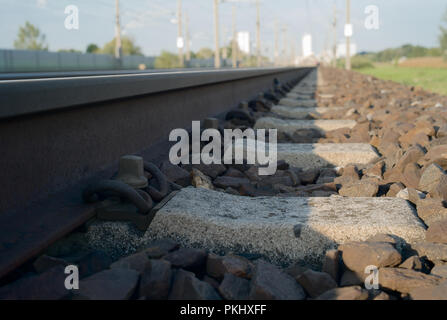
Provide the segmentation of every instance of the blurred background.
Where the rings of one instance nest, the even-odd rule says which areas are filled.
[[[349,69],[447,94],[447,4],[445,0],[368,0],[121,0],[0,0],[0,73],[31,72],[174,69],[183,68],[232,68],[313,65],[320,63]]]

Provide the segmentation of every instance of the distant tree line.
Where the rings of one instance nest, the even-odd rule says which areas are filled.
[[[24,25],[19,28],[17,39],[14,42],[14,48],[24,50],[43,50],[48,51],[48,44],[45,35],[34,25],[27,21]],[[240,65],[247,67],[256,66],[257,62],[256,57],[252,55],[245,54],[236,46],[238,52],[232,53],[232,42],[228,46],[221,48],[221,56],[231,60],[234,53],[236,54]],[[155,65],[156,68],[176,68],[180,67],[180,62],[177,54],[166,51],[162,51],[160,55],[156,58]],[[87,46],[85,53],[100,54],[106,54],[113,55],[115,51],[115,46],[116,40],[115,38],[106,43],[101,48],[99,45],[92,43]],[[143,55],[141,47],[137,46],[133,38],[124,35],[121,40],[123,55]],[[190,53],[191,59],[214,59],[214,50],[207,48],[203,48],[195,52]],[[62,52],[83,53],[82,51],[74,49],[61,49],[57,52]],[[268,57],[262,57],[262,63],[268,62]]]
[[[402,57],[411,58],[423,57],[428,56],[442,56],[442,49],[438,47],[432,48],[428,48],[421,46],[415,46],[410,44],[406,44],[400,47],[387,49],[376,53],[372,53],[368,54],[371,60],[375,62],[389,62],[393,61]]]
[[[18,35],[14,43],[14,48],[21,50],[33,50],[48,51],[48,44],[46,40],[46,36],[39,30],[40,29],[27,21],[23,26],[19,27]],[[121,40],[123,55],[143,55],[141,48],[135,44],[135,42],[131,37],[123,36]],[[102,48],[95,44],[89,44],[86,49],[85,53],[109,54],[113,55],[115,50],[115,38],[105,44]],[[80,50],[72,49],[61,49],[57,52],[61,52],[84,53]]]

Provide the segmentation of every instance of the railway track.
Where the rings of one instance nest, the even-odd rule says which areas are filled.
[[[149,99],[181,102],[173,108],[158,108],[159,117],[151,122],[152,130],[144,126],[150,120],[142,107],[137,115],[123,118],[127,125],[118,129],[127,135],[127,145],[121,140],[109,150],[108,169],[80,181],[50,207],[43,201],[38,212],[54,212],[48,219],[54,233],[36,246],[24,241],[25,233],[13,250],[22,246],[20,259],[5,264],[4,270],[10,271],[33,256],[46,252],[32,266],[68,264],[71,260],[80,265],[86,260],[73,258],[73,251],[101,253],[111,259],[95,257],[104,264],[95,271],[86,272],[78,298],[119,297],[177,299],[346,299],[351,300],[446,299],[447,242],[445,237],[447,188],[445,177],[446,113],[447,99],[416,88],[410,88],[334,68],[275,70],[230,80],[234,75],[226,74],[216,83],[159,93],[137,94],[130,99]],[[276,173],[263,177],[257,164],[183,164],[177,167],[167,160],[168,144],[161,143],[147,152],[138,152],[143,158],[158,163],[160,170],[176,190],[157,207],[150,225],[138,229],[138,222],[91,221],[81,230],[50,246],[55,241],[96,216],[104,208],[81,205],[78,192],[89,183],[112,176],[117,167],[117,158],[148,146],[147,136],[151,134],[168,135],[168,129],[189,127],[186,123],[224,112],[223,117],[205,119],[206,127],[220,129],[277,129],[277,152]],[[106,294],[91,284],[110,276],[129,280],[114,291],[116,296]],[[256,93],[270,88],[273,77],[284,83],[296,81],[293,86],[282,86],[276,83],[274,91],[256,98]],[[71,220],[62,233],[60,227],[61,208]],[[3,294],[20,292],[16,281],[3,288]],[[117,127],[102,125],[101,137],[108,137]],[[138,111],[139,104],[119,101],[113,103],[129,106],[132,112]],[[122,121],[123,113],[116,109],[110,121]],[[228,110],[245,99],[253,99],[233,110]],[[104,102],[93,106],[104,110]],[[83,159],[95,159],[90,152]],[[64,290],[57,298],[68,297]],[[232,93],[232,102],[228,104],[228,93]],[[245,85],[252,94],[238,87]],[[92,126],[83,130],[91,135]],[[35,232],[32,240],[42,237]],[[161,117],[167,120],[156,126]],[[138,130],[128,127],[137,123]],[[102,152],[97,149],[90,149],[95,154]],[[72,164],[66,170],[80,167]],[[54,270],[48,267],[40,274]],[[102,167],[94,160],[95,169]],[[129,142],[138,136],[137,143]],[[158,139],[151,139],[150,146]]]
[[[0,79],[0,148],[6,152],[0,161],[4,169],[0,174],[3,185],[0,199],[0,279],[10,280],[10,273],[40,253],[52,243],[76,229],[95,216],[93,206],[84,204],[81,197],[82,191],[88,183],[113,175],[120,156],[127,154],[140,154],[148,161],[159,162],[169,151],[168,135],[173,128],[190,128],[192,120],[200,120],[210,116],[218,116],[237,105],[240,101],[253,99],[261,92],[272,88],[273,79],[277,78],[284,82],[296,82],[309,72],[310,68],[266,68],[268,69],[182,71],[176,70],[168,72],[117,72],[32,74],[30,78],[19,74],[4,76]]]

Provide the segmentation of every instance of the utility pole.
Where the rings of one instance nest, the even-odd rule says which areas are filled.
[[[184,59],[183,52],[184,40],[182,34],[182,5],[181,0],[177,0],[178,7],[177,9],[178,35],[177,40],[179,63],[181,68],[185,67],[184,66]]]
[[[214,23],[215,43],[215,68],[220,68],[221,66],[220,55],[219,36],[219,21],[218,4],[219,0],[214,0]]]
[[[350,47],[350,35],[346,33],[346,70],[351,70],[351,66]],[[346,22],[347,26],[350,25],[350,0],[346,0]]]
[[[118,62],[118,63],[121,68],[122,62],[122,47],[121,36],[120,19],[119,0],[116,0],[116,17],[115,36],[115,57]]]
[[[284,43],[283,50],[282,58],[284,66],[285,65],[287,65],[287,32],[287,27],[285,24],[282,29],[283,35],[283,39]]]
[[[238,56],[237,52],[238,48],[237,49],[237,45],[236,22],[236,6],[237,5],[233,4],[232,9],[232,66],[233,68],[237,68],[237,56]]]
[[[333,42],[334,40],[333,47],[333,67],[336,67],[337,55],[337,13],[336,2],[334,2],[334,11],[333,30]]]
[[[278,66],[279,62],[278,60],[279,56],[279,34],[278,21],[279,20],[275,19],[275,37],[274,54],[274,62],[275,66]]]
[[[257,19],[256,25],[257,29],[257,66],[260,67],[261,65],[261,49],[260,30],[260,4],[259,0],[256,0]]]
[[[189,16],[186,12],[185,15],[185,34],[186,56],[186,61],[188,61],[188,63],[191,59],[190,44],[189,23]]]

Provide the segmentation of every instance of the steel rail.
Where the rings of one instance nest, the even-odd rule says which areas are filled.
[[[118,73],[96,72],[84,74],[67,73],[59,76],[46,74],[38,74],[31,78],[13,78],[0,80],[0,119],[4,119],[14,117],[69,108],[76,106],[137,96],[214,84],[276,74],[291,71],[293,68],[247,68],[247,69],[175,71],[166,72],[136,72]]]

